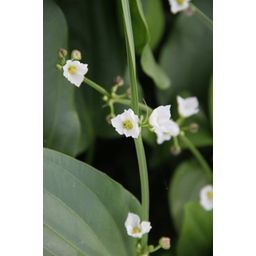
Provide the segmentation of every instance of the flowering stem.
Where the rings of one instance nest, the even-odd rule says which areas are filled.
[[[198,16],[199,17],[203,20],[210,29],[213,30],[213,23],[211,19],[206,15],[197,7],[193,4],[192,3],[190,4],[192,8]]]
[[[183,142],[184,143],[185,143],[195,157],[201,165],[210,182],[212,182],[212,171],[208,164],[202,155],[199,151],[190,140],[186,137],[184,133],[181,133],[179,137],[180,137]]]
[[[109,93],[101,86],[91,80],[86,77],[84,78],[84,82],[100,93],[106,96],[109,96]]]
[[[114,103],[118,103],[124,105],[131,106],[132,104],[131,100],[127,99],[121,99],[115,98],[111,101]],[[144,111],[147,112],[151,113],[152,111],[152,109],[146,105],[142,103],[139,103],[139,109]]]
[[[126,48],[128,63],[131,85],[131,105],[133,110],[135,114],[139,115],[139,100],[136,73],[135,51],[132,26],[130,12],[129,0],[121,0],[123,14],[124,28],[125,34]],[[142,216],[143,221],[147,221],[149,217],[149,192],[148,175],[146,159],[141,134],[137,137],[139,138],[134,140],[135,144],[138,162],[139,168],[141,187]],[[148,238],[146,233],[142,238],[142,246],[146,247]]]

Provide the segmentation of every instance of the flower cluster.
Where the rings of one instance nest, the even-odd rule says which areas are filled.
[[[173,137],[177,137],[180,133],[180,129],[179,125],[175,121],[171,119],[171,105],[164,106],[160,106],[153,110],[151,114],[146,122],[148,127],[156,134],[157,138],[157,143],[161,144],[165,141],[169,141]],[[124,112],[111,119],[111,124],[120,135],[124,135],[127,137],[138,138],[141,132],[140,121],[139,117],[134,113],[132,109],[127,109],[129,110],[124,110]],[[199,112],[198,106],[200,106],[196,97],[190,97],[185,99],[179,96],[177,97],[178,107],[178,111],[181,118],[186,118]]]

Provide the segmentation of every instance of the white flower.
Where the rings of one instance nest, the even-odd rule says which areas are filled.
[[[149,233],[149,232],[151,229],[152,228],[150,222],[146,221],[144,221],[140,222],[140,217],[137,215],[133,213],[128,213],[127,220],[126,218],[125,225],[128,235],[136,238],[140,238],[144,235],[143,234]]]
[[[199,108],[198,110],[199,104],[198,99],[195,97],[190,97],[185,99],[179,96],[177,96],[178,107],[178,111],[180,115],[180,116],[184,117],[188,117],[195,114],[199,112]]]
[[[149,122],[157,136],[157,144],[161,144],[165,141],[166,141],[170,140],[172,136],[176,136],[180,133],[180,129],[177,123],[170,119],[171,116],[170,111],[170,105],[166,105],[168,106],[160,106],[152,111],[152,112],[149,118]]]
[[[200,192],[200,203],[202,207],[206,210],[208,210],[208,211],[213,209],[213,189],[212,185],[207,185],[203,187]]]
[[[169,0],[169,3],[171,7],[171,12],[175,14],[178,12],[185,10],[189,7],[189,4],[190,0]]]
[[[124,110],[124,112],[111,119],[111,123],[112,125],[119,134],[122,135],[124,134],[127,138],[128,137],[138,138],[138,137],[140,133],[141,129],[139,126],[139,119],[137,115],[135,115],[132,109],[127,109],[129,110]]]
[[[68,59],[66,63],[63,67],[63,75],[73,84],[78,87],[80,86],[84,79],[84,75],[88,72],[88,65],[86,64],[80,63],[79,61],[75,60],[76,61],[69,60]]]

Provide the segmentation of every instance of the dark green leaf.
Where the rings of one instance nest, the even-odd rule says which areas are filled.
[[[81,50],[83,57],[83,62],[88,63],[89,70],[87,75],[88,77],[108,90],[113,86],[114,78],[118,75],[123,76],[126,68],[126,58],[124,41],[120,33],[120,29],[117,9],[115,8],[116,4],[116,0],[86,0],[88,1],[80,0],[73,1],[65,0],[59,0],[58,2],[62,8],[67,19],[69,30],[69,45],[71,49],[75,48]],[[106,122],[106,117],[109,113],[109,109],[101,107],[104,103],[101,96],[91,88],[83,84],[79,91],[82,95],[86,108],[92,121],[95,134],[100,137],[114,137],[118,134],[114,131],[113,127]]]
[[[135,244],[136,240],[127,235],[124,225],[125,220],[129,211],[140,214],[140,206],[137,200],[119,184],[114,181],[104,174],[90,166],[65,155],[45,148],[44,153],[44,247],[48,254],[52,253],[57,256],[83,255],[98,256],[126,255],[128,256],[135,255]]]
[[[213,233],[213,216],[212,211],[207,211],[202,208],[197,202],[191,202],[185,205],[185,209],[184,220],[181,231],[180,236],[177,247],[177,256],[206,256],[213,255],[212,247]]]
[[[145,18],[140,0],[131,0],[130,4],[132,23],[133,32],[134,36],[135,48],[137,53],[141,54],[141,65],[143,70],[147,75],[153,79],[157,87],[161,89],[167,89],[170,85],[170,80],[162,69],[156,62],[150,46],[150,37],[147,23]]]
[[[194,201],[199,201],[199,194],[200,190],[203,186],[207,184],[208,180],[206,175],[202,168],[197,162],[192,161],[190,162],[184,162],[176,168],[174,175],[171,181],[169,193],[170,204],[170,208],[173,219],[177,230],[181,228],[184,215],[184,207],[187,202]]]
[[[163,9],[161,0],[142,0],[142,4],[148,26],[148,28],[150,36],[150,46],[153,50],[157,45],[158,43],[161,38],[164,31],[164,27],[165,23],[164,18],[164,11]]]
[[[190,93],[199,97],[200,103],[207,97],[207,90],[212,73],[212,31],[203,23],[201,21],[196,15],[192,16],[187,16],[184,12],[177,17],[177,19],[166,43],[161,52],[160,61],[162,67],[172,80],[172,84],[171,88],[163,92],[159,91],[158,96],[159,102],[162,104],[167,104],[175,99],[177,94],[183,91],[189,91]],[[204,1],[207,9],[211,9],[211,5],[209,1]],[[208,104],[205,101],[204,105]]]
[[[57,71],[55,67],[57,60],[57,53],[59,48],[67,46],[66,42],[67,36],[67,28],[65,19],[61,11],[53,1],[47,0],[44,3],[44,98],[44,108],[43,112],[44,114],[44,146],[66,153],[70,155],[74,155],[77,153],[80,134],[80,124],[74,102],[74,90],[77,89],[64,78],[61,71]]]

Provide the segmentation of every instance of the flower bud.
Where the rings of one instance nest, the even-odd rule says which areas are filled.
[[[191,123],[189,127],[189,131],[192,133],[197,133],[198,132],[199,126],[197,123]]]
[[[121,76],[117,76],[114,81],[115,85],[120,86],[122,86],[124,83],[124,81],[122,77]]]
[[[61,59],[65,59],[68,53],[66,49],[62,48],[60,48],[58,52],[58,57]]]
[[[159,241],[159,243],[163,250],[164,249],[166,250],[170,249],[171,245],[170,244],[170,238],[168,237],[162,237]]]
[[[184,13],[188,16],[190,16],[194,15],[195,11],[190,5],[185,11],[184,9]]]
[[[179,146],[173,145],[170,149],[171,154],[175,156],[179,155],[181,152],[181,148]]]
[[[71,59],[74,60],[78,60],[78,61],[82,59],[81,52],[78,50],[73,50],[71,54]]]

